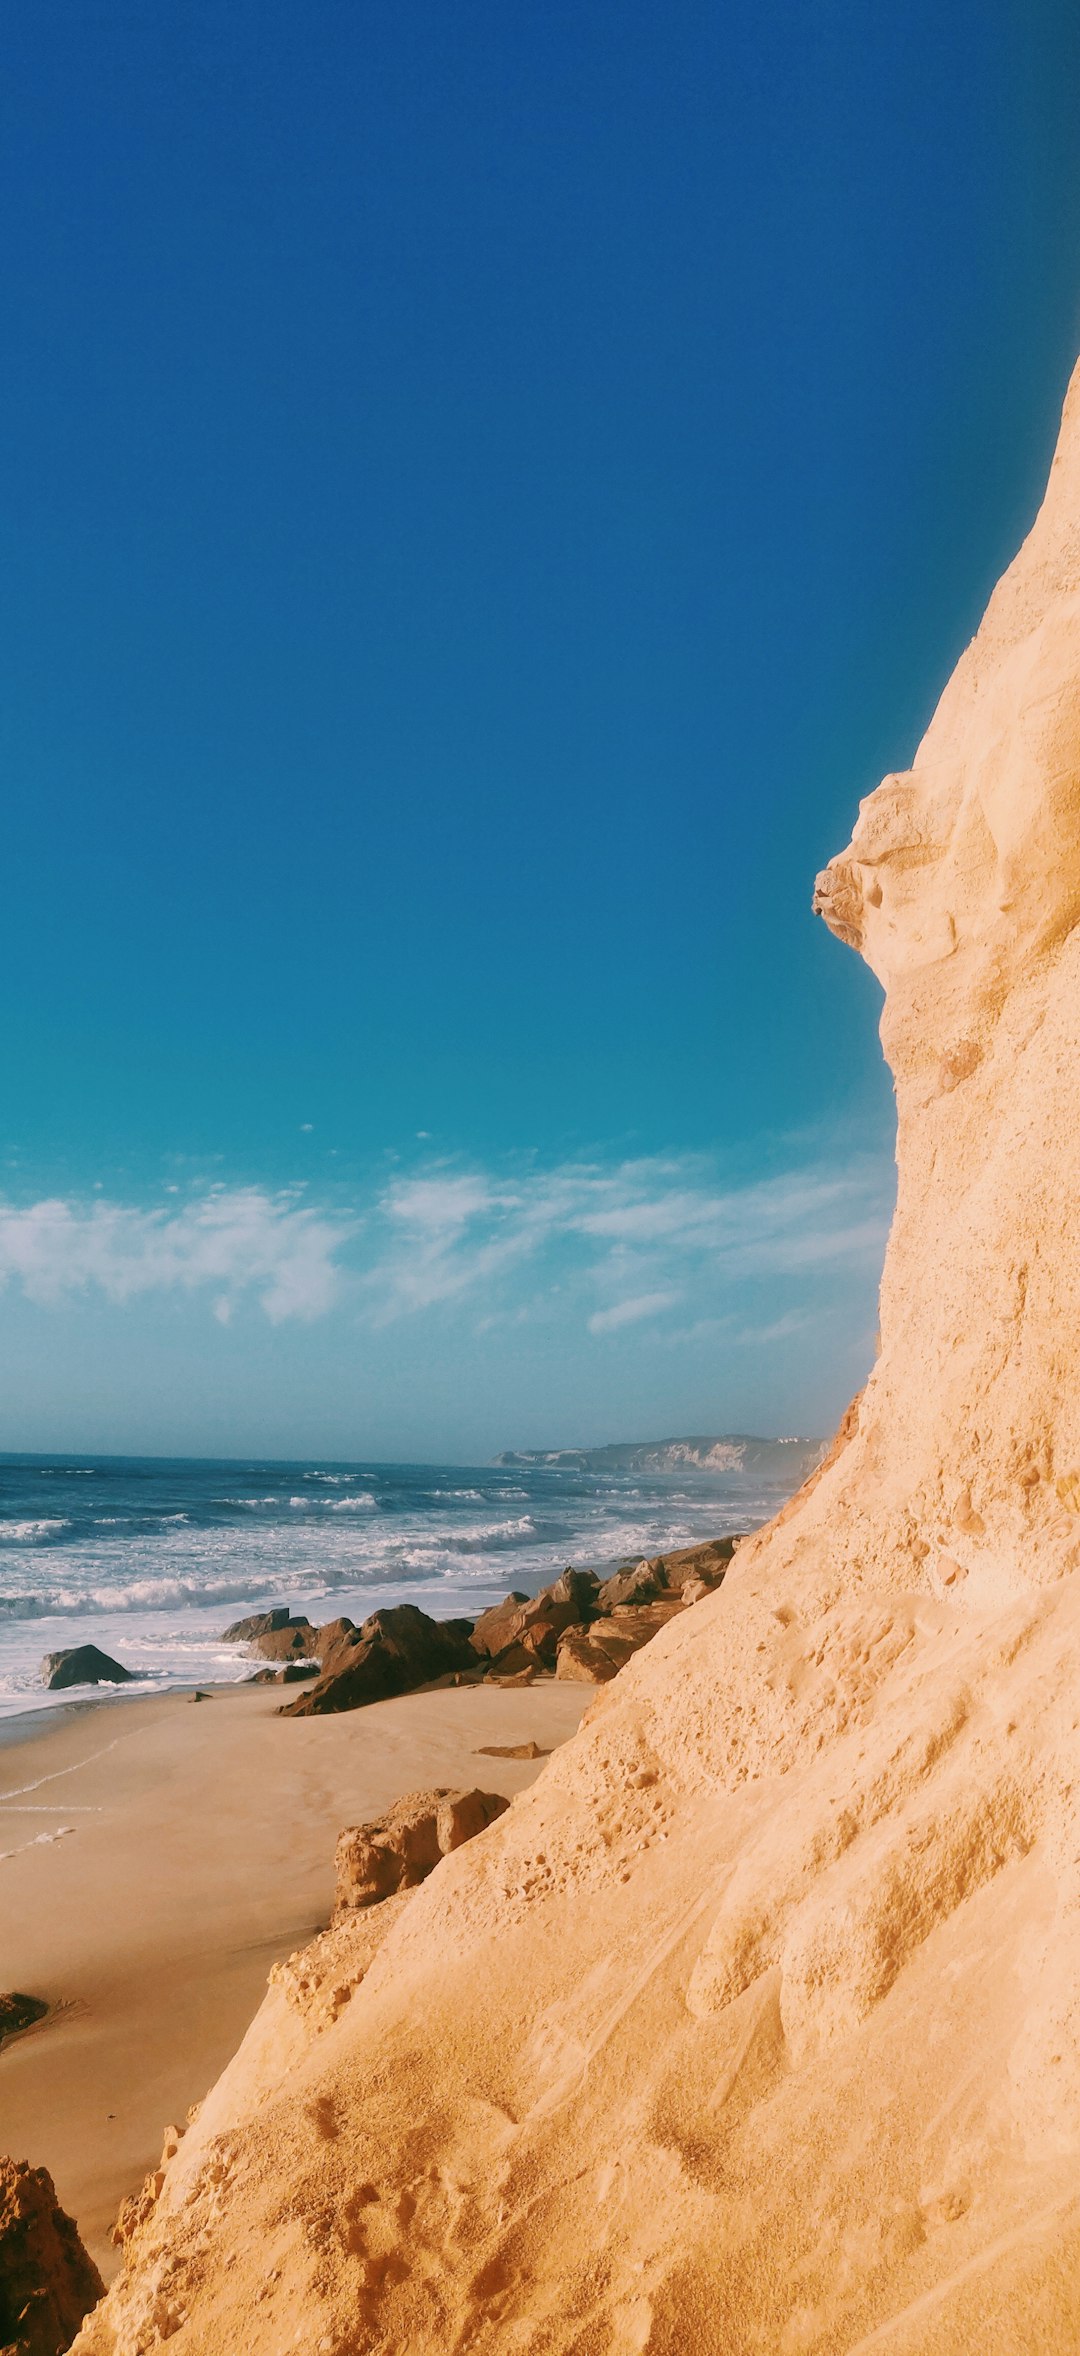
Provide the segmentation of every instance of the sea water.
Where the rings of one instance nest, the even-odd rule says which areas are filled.
[[[317,1622],[346,1613],[358,1623],[381,1606],[411,1601],[436,1618],[474,1616],[514,1587],[534,1593],[569,1562],[607,1574],[618,1563],[762,1523],[781,1503],[788,1489],[736,1474],[697,1477],[593,1475],[564,1467],[486,1467],[1,1455],[0,1460],[0,1718],[73,1699],[71,1691],[49,1695],[41,1683],[42,1655],[90,1641],[137,1674],[125,1694],[249,1676],[253,1665],[241,1648],[221,1643],[224,1626],[252,1610],[284,1603]]]

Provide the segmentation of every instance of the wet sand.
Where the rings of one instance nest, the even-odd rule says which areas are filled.
[[[104,2273],[116,2268],[109,2232],[120,2201],[158,2161],[164,2128],[203,2096],[238,2043],[261,1998],[269,1968],[326,1922],[333,1900],[333,1847],[341,1827],[377,1813],[407,1789],[475,1784],[510,1795],[533,1780],[543,1763],[477,1757],[479,1744],[536,1741],[547,1750],[571,1735],[594,1688],[548,1681],[524,1690],[465,1688],[403,1698],[338,1717],[281,1721],[276,1688],[218,1687],[199,1705],[183,1694],[80,1706],[7,1729],[0,1751],[0,1985],[46,1998],[55,2012],[0,2051],[0,2150],[47,2167]]]

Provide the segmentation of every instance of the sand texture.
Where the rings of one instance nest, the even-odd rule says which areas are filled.
[[[510,1795],[534,1778],[542,1763],[477,1756],[478,1746],[536,1741],[544,1751],[574,1731],[588,1693],[550,1683],[520,1692],[464,1689],[387,1702],[347,1718],[291,1725],[277,1717],[280,1690],[224,1687],[198,1706],[179,1696],[80,1707],[0,1750],[0,1986],[27,1989],[57,2009],[0,2052],[0,2149],[45,2167],[105,2274],[117,2264],[109,2235],[119,2207],[159,2159],[165,2125],[182,2123],[235,2051],[275,1964],[327,1923],[334,1901],[334,1844],[343,1827],[370,1817],[415,1785],[478,1785]]]
[[[1076,1209],[1080,1166],[1080,384],[1074,380],[1045,506],[947,689],[910,774],[888,780],[862,807],[852,845],[819,879],[820,909],[884,982],[883,1042],[897,1082],[899,1198],[882,1291],[880,1360],[830,1466],[769,1531],[743,1545],[721,1591],[671,1623],[589,1706],[583,1727],[517,1804],[409,1899],[335,2018],[301,1987],[276,1987],[174,2160],[116,2286],[76,2343],[81,2356],[145,2356],[167,2339],[177,2354],[507,2356],[972,2356],[1064,2356],[1080,2343],[1080,1326]]]

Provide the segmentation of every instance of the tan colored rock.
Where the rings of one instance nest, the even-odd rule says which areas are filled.
[[[49,2171],[0,2157],[0,2344],[3,2356],[63,2356],[87,2313],[102,2296],[104,2287],[97,2270],[83,2246],[73,2220],[60,2208]]]
[[[680,1611],[606,1684],[526,1796],[411,1897],[344,2011],[320,2038],[257,2024],[182,2144],[126,2270],[76,2344],[80,2356],[154,2356],[164,2282],[184,2301],[169,2356],[275,2356],[286,2346],[385,2356],[536,2352],[612,2356],[1070,2356],[1080,2343],[1080,1259],[1075,1240],[1080,1172],[1080,378],[1076,380],[1043,510],[947,688],[912,768],[867,797],[850,846],[823,874],[818,901],[837,934],[862,949],[886,988],[882,1035],[897,1085],[899,1187],[882,1289],[879,1359],[833,1458],[768,1530],[742,1541],[718,1593]]]
[[[535,1760],[549,1754],[533,1739],[516,1744],[504,1745],[482,1745],[476,1746],[477,1755],[513,1759]]]
[[[500,1795],[473,1790],[442,1789],[405,1794],[383,1817],[342,1832],[336,1847],[337,1911],[367,1907],[422,1882],[444,1856],[448,1855],[502,1814],[509,1803]]]
[[[510,1625],[522,1605],[530,1600],[522,1591],[512,1591],[503,1601],[480,1615],[474,1624],[471,1639],[472,1647],[478,1655],[495,1656],[512,1641]]]

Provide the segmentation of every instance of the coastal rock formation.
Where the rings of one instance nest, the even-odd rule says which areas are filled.
[[[1080,2340],[1080,1265],[1074,1238],[1080,1154],[1080,376],[1075,378],[1044,507],[948,686],[911,770],[867,797],[851,845],[819,881],[820,910],[884,982],[883,1041],[897,1081],[899,1192],[882,1289],[880,1357],[832,1460],[770,1529],[744,1540],[719,1591],[677,1614],[597,1697],[526,1795],[408,1899],[343,2011],[281,2059],[279,2019],[258,2022],[170,2164],[152,2217],[131,2242],[126,2270],[76,2343],[80,2356],[150,2356],[168,2333],[174,2356],[310,2347],[326,2356],[508,2356],[972,2356],[1065,2356]]]
[[[282,1716],[307,1716],[339,1711],[406,1693],[449,1672],[478,1666],[467,1637],[472,1622],[436,1622],[416,1607],[408,1604],[379,1610],[328,1653],[318,1682],[296,1701],[283,1707]]]
[[[133,1673],[91,1643],[43,1656],[41,1667],[42,1681],[49,1690],[57,1690],[84,1684],[129,1682],[133,1680]]]
[[[14,1991],[0,1993],[0,2045],[8,2038],[39,2022],[47,2016],[50,2007],[45,2000]]]
[[[502,1795],[480,1791],[443,1788],[405,1794],[383,1817],[346,1830],[339,1838],[335,1855],[337,1912],[370,1906],[424,1882],[442,1857],[451,1853],[501,1815],[509,1804]]]
[[[59,2206],[48,2170],[0,2157],[0,2347],[3,2356],[63,2356],[86,2315],[101,2297],[105,2286],[83,2246],[74,2223]]]
[[[568,1629],[560,1640],[557,1654],[556,1677],[594,1683],[608,1683],[674,1616],[681,1616],[685,1607],[681,1596],[639,1605],[622,1605],[612,1615],[601,1617],[588,1626]]]
[[[745,1435],[677,1437],[656,1442],[618,1443],[593,1449],[560,1449],[545,1451],[504,1451],[494,1461],[502,1467],[550,1467],[599,1473],[654,1474],[687,1474],[722,1471],[782,1482],[792,1488],[812,1471],[824,1448],[821,1440],[800,1438],[764,1439]]]
[[[222,1632],[221,1642],[250,1642],[285,1629],[290,1625],[291,1615],[288,1607],[275,1607],[264,1612],[249,1615],[233,1623]]]

